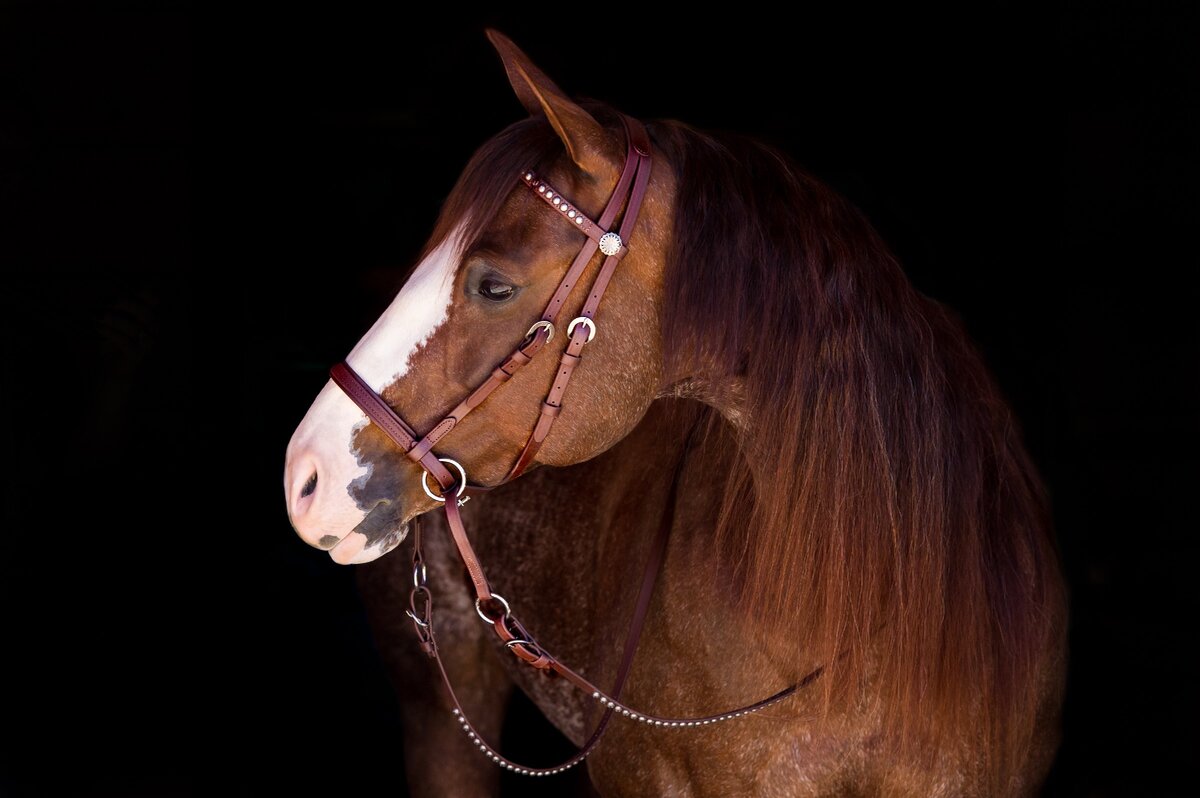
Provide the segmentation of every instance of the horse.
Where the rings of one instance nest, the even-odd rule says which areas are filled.
[[[289,517],[301,539],[343,564],[364,563],[359,582],[377,640],[401,696],[406,770],[412,796],[497,794],[502,769],[563,780],[558,768],[514,764],[496,748],[511,692],[520,689],[583,755],[590,786],[601,795],[1022,796],[1036,794],[1057,750],[1065,669],[1066,601],[1045,493],[1010,409],[953,312],[916,292],[881,238],[856,208],[773,148],[734,135],[715,136],[674,121],[636,122],[604,103],[571,99],[505,35],[487,32],[527,116],[485,142],[465,166],[408,281],[316,398],[288,445],[284,478]],[[416,561],[383,556],[411,537]]]

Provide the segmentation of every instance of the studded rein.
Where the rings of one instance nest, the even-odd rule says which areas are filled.
[[[427,495],[442,502],[453,541],[473,583],[476,612],[519,659],[546,674],[558,674],[599,702],[605,708],[598,725],[583,747],[567,761],[554,767],[526,767],[508,760],[481,738],[464,714],[438,651],[432,615],[432,594],[427,584],[419,518],[412,520],[414,585],[407,614],[412,618],[420,646],[435,662],[445,684],[455,716],[472,743],[496,764],[523,775],[541,776],[559,773],[581,762],[596,747],[614,714],[652,726],[683,727],[707,725],[753,712],[780,701],[819,675],[817,670],[796,684],[754,704],[715,715],[688,719],[661,717],[633,710],[619,700],[633,660],[667,544],[679,477],[672,483],[659,532],[651,548],[613,689],[605,691],[551,655],[514,616],[505,598],[493,592],[466,533],[459,508],[474,494],[491,488],[469,485],[464,467],[450,458],[439,458],[433,449],[439,441],[552,340],[559,312],[598,249],[604,258],[579,315],[566,326],[567,342],[553,383],[543,403],[540,417],[516,461],[500,484],[510,481],[525,471],[545,440],[561,410],[564,393],[586,345],[598,334],[594,316],[614,271],[626,252],[645,195],[651,171],[651,146],[643,124],[626,117],[627,157],[620,177],[598,220],[593,221],[531,170],[522,173],[520,181],[587,238],[538,320],[532,325],[521,343],[480,386],[421,437],[344,361],[331,368],[331,378],[404,452],[438,482],[440,496],[424,485]],[[617,233],[611,228],[623,208],[624,213]]]

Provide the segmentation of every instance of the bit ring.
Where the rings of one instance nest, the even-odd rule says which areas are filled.
[[[459,488],[456,493],[456,497],[461,496],[467,487],[467,476],[464,468],[461,464],[454,460],[449,458],[437,458],[441,462],[450,465],[457,469],[460,475],[460,483]],[[424,471],[422,479],[422,486],[426,494],[432,499],[439,502],[443,502],[446,500],[444,496],[440,496],[433,493],[430,488],[427,480],[429,475],[428,471]]]

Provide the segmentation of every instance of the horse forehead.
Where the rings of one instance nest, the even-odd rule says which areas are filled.
[[[412,367],[413,357],[443,325],[449,316],[456,276],[461,266],[461,228],[456,228],[420,262],[393,301],[350,353],[346,361],[378,392],[405,376]]]

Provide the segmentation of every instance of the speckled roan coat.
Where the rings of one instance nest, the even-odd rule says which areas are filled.
[[[603,796],[946,796],[1035,794],[1056,750],[1064,663],[1065,602],[1042,496],[1008,410],[956,322],[940,307],[915,293],[872,230],[850,206],[766,148],[715,140],[673,123],[654,123],[655,171],[639,227],[601,308],[597,341],[588,348],[536,470],[466,505],[463,516],[492,585],[546,648],[602,686],[613,678],[647,551],[665,513],[672,519],[669,548],[624,700],[658,715],[706,715],[758,700],[824,666],[820,679],[777,707],[717,726],[667,730],[616,719],[586,766],[591,784]],[[361,569],[361,588],[403,707],[408,785],[414,796],[487,796],[498,792],[499,772],[465,738],[404,614],[412,575],[405,547]],[[581,745],[602,710],[591,698],[518,662],[476,617],[464,572],[436,512],[424,525],[440,648],[474,726],[497,744],[509,693],[520,688],[570,740]],[[492,35],[519,98],[534,116],[507,132],[507,142],[544,155],[535,167],[589,214],[603,205],[621,159],[619,124],[600,107],[573,103],[508,40]],[[494,146],[449,199],[436,241],[490,185],[505,185],[475,238],[527,268],[531,284],[562,269],[580,243],[508,174],[479,177],[505,156]],[[420,432],[497,361],[472,333],[480,324],[456,305],[446,326],[419,352],[420,365],[382,394]],[[530,430],[556,358],[549,356],[499,391],[438,446],[485,484],[501,477]],[[359,459],[376,464],[371,483],[357,488],[392,497],[406,518],[434,507],[420,491],[420,471],[368,427],[355,438]],[[536,290],[512,310],[514,329],[538,314]],[[676,467],[682,469],[674,506],[665,506]]]

